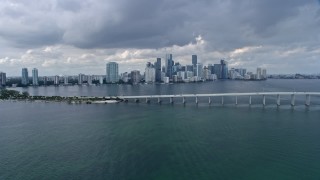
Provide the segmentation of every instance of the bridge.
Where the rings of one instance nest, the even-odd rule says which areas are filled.
[[[249,97],[248,98],[248,102],[251,106],[252,102],[252,97],[255,96],[261,96],[262,98],[262,104],[266,106],[266,96],[275,96],[276,98],[276,103],[279,107],[281,102],[281,97],[284,96],[290,96],[291,98],[291,105],[295,107],[295,100],[296,96],[305,96],[305,105],[309,107],[311,100],[311,96],[320,96],[320,92],[250,92],[246,93],[226,93],[204,94],[188,94],[166,95],[152,95],[130,96],[118,96],[116,97],[122,99],[126,102],[128,102],[128,100],[133,100],[138,103],[141,100],[145,100],[146,103],[150,103],[151,98],[152,99],[156,99],[158,103],[162,103],[162,99],[169,99],[170,103],[174,103],[175,100],[180,99],[180,100],[184,105],[186,102],[186,98],[194,98],[194,101],[197,105],[199,102],[198,98],[203,97],[209,98],[208,99],[208,103],[211,104],[213,99],[213,98],[220,97],[221,99],[221,104],[224,104],[224,97],[235,97],[235,104],[238,104],[238,97],[245,96]]]

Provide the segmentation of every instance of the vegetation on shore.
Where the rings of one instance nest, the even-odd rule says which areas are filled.
[[[19,91],[6,89],[1,89],[0,92],[0,100],[28,100],[33,101],[37,100],[44,101],[52,101],[59,102],[64,101],[70,103],[83,103],[81,102],[90,103],[96,101],[100,101],[111,100],[109,99],[115,100],[122,101],[120,98],[116,97],[113,98],[109,97],[89,97],[83,96],[79,97],[75,96],[73,97],[53,96],[30,96],[28,92],[24,92],[20,93]]]

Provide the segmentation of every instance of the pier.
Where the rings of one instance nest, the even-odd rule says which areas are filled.
[[[255,96],[260,96],[261,98],[261,104],[265,106],[266,104],[266,96],[272,96],[276,98],[275,104],[278,106],[282,105],[281,104],[281,97],[289,97],[290,99],[290,104],[295,107],[296,96],[304,96],[305,98],[305,104],[306,106],[310,106],[311,100],[311,96],[320,96],[320,92],[250,92],[246,93],[226,93],[204,94],[188,94],[166,95],[151,95],[129,96],[118,96],[116,97],[121,99],[125,102],[132,100],[137,103],[141,102],[141,100],[143,100],[147,103],[151,103],[151,99],[155,99],[159,103],[160,103],[165,99],[167,99],[172,105],[175,101],[179,101],[183,104],[187,104],[186,98],[194,98],[194,103],[196,104],[200,103],[198,98],[202,97],[203,98],[208,98],[208,104],[209,104],[213,103],[213,99],[219,99],[222,105],[226,102],[224,102],[224,97],[233,97],[235,98],[235,102],[236,106],[239,102],[238,101],[238,97],[244,97],[242,96],[248,97],[248,104],[251,105],[252,103],[252,97]]]

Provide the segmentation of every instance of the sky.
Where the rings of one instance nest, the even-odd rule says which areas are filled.
[[[80,73],[101,75],[105,74],[106,63],[111,61],[119,63],[119,72],[129,72],[133,70],[139,70],[143,72],[147,62],[155,62],[157,57],[161,57],[163,66],[165,54],[172,53],[174,61],[184,65],[191,64],[191,54],[198,54],[198,61],[205,65],[219,63],[220,59],[225,59],[229,64],[229,68],[245,68],[249,71],[255,71],[257,67],[267,68],[268,74],[302,73],[307,74],[320,73],[320,0],[199,0],[195,1],[187,0],[62,0],[48,0],[44,1],[34,0],[0,0],[0,71],[6,72],[8,76],[20,76],[22,67],[33,68],[38,68],[40,76],[45,75],[75,75]]]

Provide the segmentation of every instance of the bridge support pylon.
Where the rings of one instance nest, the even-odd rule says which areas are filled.
[[[309,94],[306,95],[306,100],[305,104],[306,106],[310,106],[310,103],[311,99]]]
[[[291,97],[291,106],[295,106],[295,94],[292,94]]]
[[[280,95],[278,93],[277,98],[277,106],[280,106]]]

